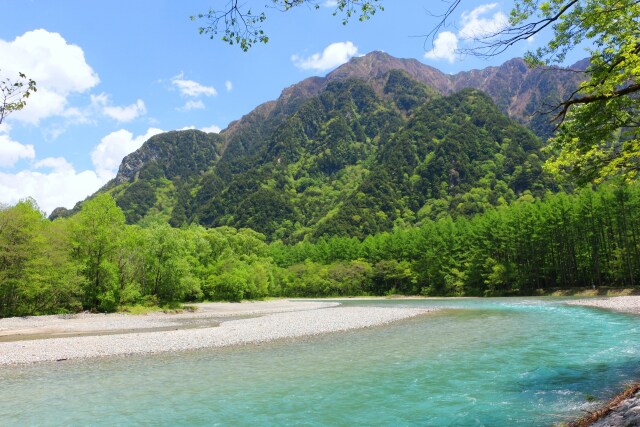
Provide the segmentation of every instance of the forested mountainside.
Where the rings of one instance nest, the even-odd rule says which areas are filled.
[[[414,224],[448,215],[456,217],[484,212],[488,208],[557,188],[550,178],[542,173],[541,139],[549,134],[548,118],[534,119],[530,115],[577,86],[579,74],[560,70],[528,70],[521,60],[511,60],[502,66],[448,76],[415,60],[398,59],[377,51],[345,64],[323,78],[310,78],[284,90],[279,100],[263,104],[219,134],[206,134],[195,130],[172,132],[154,136],[137,151],[124,159],[116,178],[100,191],[111,193],[131,224],[148,217],[158,217],[175,226],[192,223],[210,226],[248,227],[265,234],[271,240],[297,241],[307,237],[342,235],[361,237],[392,229],[395,225]],[[74,211],[55,210],[53,217],[67,215]]]

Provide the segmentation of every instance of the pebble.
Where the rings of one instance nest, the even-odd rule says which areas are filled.
[[[640,296],[617,296],[619,297],[597,298],[581,299],[567,302],[568,305],[577,305],[601,308],[623,312],[638,314],[640,314]]]
[[[393,307],[356,307],[336,306],[330,303],[310,303],[301,311],[289,311],[270,313],[257,317],[228,320],[215,327],[195,329],[181,329],[166,331],[146,332],[43,339],[8,342],[0,342],[0,365],[6,365],[107,356],[178,351],[266,342],[279,339],[303,337],[382,325],[422,314],[434,310],[428,309]],[[159,321],[163,316],[140,316],[120,315],[116,317],[111,315],[104,318],[97,330],[114,327],[126,329],[135,329],[151,325],[167,324]],[[24,327],[40,322],[46,323],[48,319],[31,318],[23,320],[29,325],[21,324],[19,320],[0,319],[0,331],[7,330],[9,322]],[[61,319],[56,317],[50,321],[56,322]],[[94,319],[83,321],[93,323]],[[71,321],[79,319],[65,319]]]

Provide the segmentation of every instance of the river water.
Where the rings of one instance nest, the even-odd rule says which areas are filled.
[[[0,368],[0,425],[72,425],[263,426],[274,425],[317,426],[331,425],[504,426],[546,426],[569,419],[593,407],[593,400],[606,398],[623,387],[626,381],[640,378],[640,317],[562,304],[559,299],[508,299],[348,301],[344,304],[360,304],[447,307],[444,311],[382,327],[269,344],[149,356],[85,360]]]

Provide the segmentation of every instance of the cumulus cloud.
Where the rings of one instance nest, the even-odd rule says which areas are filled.
[[[457,35],[462,39],[469,39],[489,37],[495,34],[508,26],[508,18],[503,12],[498,11],[488,18],[482,16],[484,15],[497,7],[497,2],[479,6],[469,12],[463,12],[461,17],[462,27]]]
[[[233,85],[231,81],[227,80],[225,83],[225,87],[228,92],[232,91],[233,87]]]
[[[456,60],[456,52],[458,48],[458,38],[454,33],[447,31],[438,34],[433,44],[433,49],[425,53],[424,57],[428,59],[435,59],[433,60],[445,59],[452,63]]]
[[[190,125],[192,126],[186,126],[180,129],[181,130],[194,130],[196,129],[202,131],[206,133],[219,133],[222,129],[218,126],[214,125],[206,127],[198,128],[194,126]]]
[[[2,133],[0,136],[0,167],[12,167],[21,159],[29,159],[31,160],[35,158],[35,151],[33,145],[28,144],[24,145],[11,139],[8,134]]]
[[[92,114],[97,112],[105,115],[119,122],[129,122],[145,114],[147,110],[143,100],[139,99],[133,104],[124,107],[111,105],[110,97],[105,93],[100,93],[99,95],[90,95],[91,103],[90,109]]]
[[[74,93],[82,93],[99,84],[99,78],[97,74],[86,62],[83,51],[79,46],[68,43],[60,34],[49,32],[43,29],[38,29],[27,32],[11,41],[0,40],[0,56],[3,60],[2,67],[3,77],[14,78],[21,72],[37,82],[38,91],[31,96],[27,105],[24,109],[13,114],[12,118],[36,125],[41,120],[48,117],[64,114],[67,107],[67,97]]]
[[[57,207],[72,208],[76,202],[82,200],[99,189],[105,183],[92,171],[85,171],[78,173],[64,161],[69,167],[65,166],[58,160],[45,159],[42,166],[53,167],[53,171],[48,173],[26,170],[13,174],[0,172],[0,192],[3,203],[14,204],[20,200],[29,197],[34,198],[42,210],[49,214]],[[58,167],[53,166],[57,163]]]
[[[127,155],[141,147],[144,142],[153,136],[164,131],[157,128],[149,128],[145,134],[136,137],[129,131],[122,129],[111,133],[104,137],[91,153],[91,158],[95,168],[96,173],[101,182],[105,183],[116,175],[119,166],[123,158]]]
[[[461,16],[461,25],[460,30],[456,33],[449,31],[445,31],[438,34],[433,44],[433,49],[425,53],[424,57],[428,59],[439,60],[444,59],[453,62],[457,59],[458,44],[462,41],[466,41],[481,38],[489,38],[493,35],[502,30],[508,26],[508,18],[503,12],[498,11],[489,17],[484,16],[497,7],[497,3],[491,3],[489,4],[481,5],[470,11],[463,12]]]
[[[188,80],[184,79],[184,75],[182,73],[171,79],[172,84],[179,90],[182,95],[190,97],[209,96],[216,96],[217,92],[215,88],[210,86],[206,86],[192,80]]]
[[[357,48],[351,41],[333,43],[326,47],[322,53],[316,53],[308,57],[302,57],[294,54],[290,57],[296,67],[303,70],[314,70],[320,72],[325,71],[345,63],[359,52]]]
[[[39,169],[48,168],[55,172],[63,173],[65,172],[69,172],[74,170],[73,166],[63,157],[49,157],[39,161],[34,164],[34,168]]]
[[[183,111],[188,111],[201,109],[205,109],[205,104],[200,100],[188,100],[185,104],[185,105],[178,110]]]
[[[129,122],[142,115],[146,114],[146,108],[144,103],[140,98],[135,103],[128,106],[123,107],[113,106],[108,106],[104,107],[104,114],[120,122]]]
[[[218,133],[222,130],[221,129],[219,126],[213,125],[212,126],[206,127],[201,128],[202,131],[208,133]]]

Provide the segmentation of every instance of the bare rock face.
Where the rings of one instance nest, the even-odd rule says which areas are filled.
[[[385,53],[376,51],[368,54],[362,57],[354,58],[350,61],[327,75],[326,79],[329,81],[354,77],[363,79],[368,81],[375,80],[381,80],[392,70],[403,70],[414,79],[431,87],[443,94],[447,94],[452,92],[454,88],[453,79],[449,76],[434,68],[424,64],[415,59],[399,59]]]
[[[117,185],[132,181],[134,180],[139,172],[146,164],[159,158],[160,152],[150,138],[147,149],[142,150],[138,150],[126,156],[122,161],[117,174],[114,180],[114,184]]]
[[[107,186],[113,186],[133,181],[138,178],[141,171],[153,165],[157,166],[165,177],[170,179],[178,175],[184,178],[188,175],[202,173],[210,167],[211,163],[219,158],[224,148],[224,137],[213,133],[208,134],[198,130],[183,130],[163,133],[152,137],[144,143],[142,147],[124,158],[114,179]]]
[[[375,51],[361,57],[353,58],[324,77],[312,77],[290,87],[282,92],[279,102],[289,101],[296,97],[304,98],[318,94],[329,82],[351,78],[363,79],[378,89],[384,86],[386,78],[391,70],[403,70],[412,78],[433,88],[442,95],[447,95],[467,88],[478,89],[488,94],[503,112],[525,124],[529,124],[535,115],[548,110],[573,91],[584,78],[583,70],[587,67],[586,61],[581,61],[566,69],[554,67],[548,68],[529,68],[522,58],[514,58],[499,66],[448,75],[415,59],[406,59],[396,58],[383,52]],[[547,137],[548,130],[544,131],[542,136]]]

